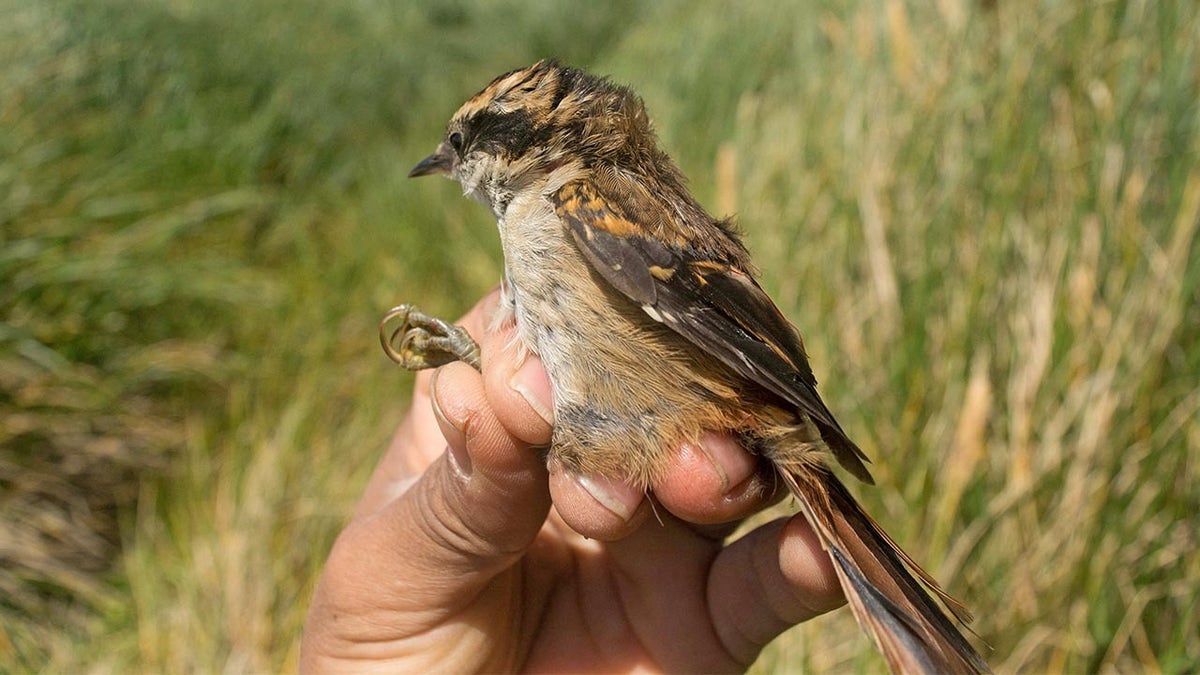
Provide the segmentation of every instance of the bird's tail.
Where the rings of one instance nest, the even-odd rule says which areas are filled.
[[[959,622],[966,623],[972,619],[967,609],[941,589],[933,578],[918,566],[860,506],[838,478],[826,468],[806,467],[799,471],[779,470],[780,474],[800,503],[803,511],[830,556],[850,606],[861,628],[869,634],[894,673],[987,673],[990,669],[944,610],[943,605]],[[941,601],[936,602],[926,587]]]

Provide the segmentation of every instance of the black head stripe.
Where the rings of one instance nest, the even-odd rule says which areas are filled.
[[[559,72],[554,95],[550,108],[556,110],[565,97],[578,86],[580,78],[586,74],[581,71],[570,68],[562,68]]]
[[[514,158],[524,155],[536,139],[535,129],[530,115],[523,111],[500,113],[488,111],[482,111],[469,118],[466,125],[470,130],[471,144],[487,152]]]

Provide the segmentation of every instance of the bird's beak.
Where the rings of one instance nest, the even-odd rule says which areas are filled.
[[[448,175],[452,167],[453,155],[452,151],[443,144],[432,154],[421,161],[409,172],[408,177],[416,177],[434,174],[439,174]]]

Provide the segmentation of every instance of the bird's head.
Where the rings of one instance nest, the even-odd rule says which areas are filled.
[[[570,166],[586,169],[598,162],[606,162],[632,170],[651,159],[647,153],[657,153],[653,132],[641,100],[628,89],[578,69],[563,66],[554,61],[539,61],[531,66],[501,75],[460,107],[453,116],[436,151],[412,168],[409,177],[440,174],[459,180],[465,192],[502,214],[512,196],[559,168]]]

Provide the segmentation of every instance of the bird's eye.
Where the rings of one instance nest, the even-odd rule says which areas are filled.
[[[454,150],[461,153],[463,146],[463,137],[461,133],[456,131],[450,134],[449,141]]]

